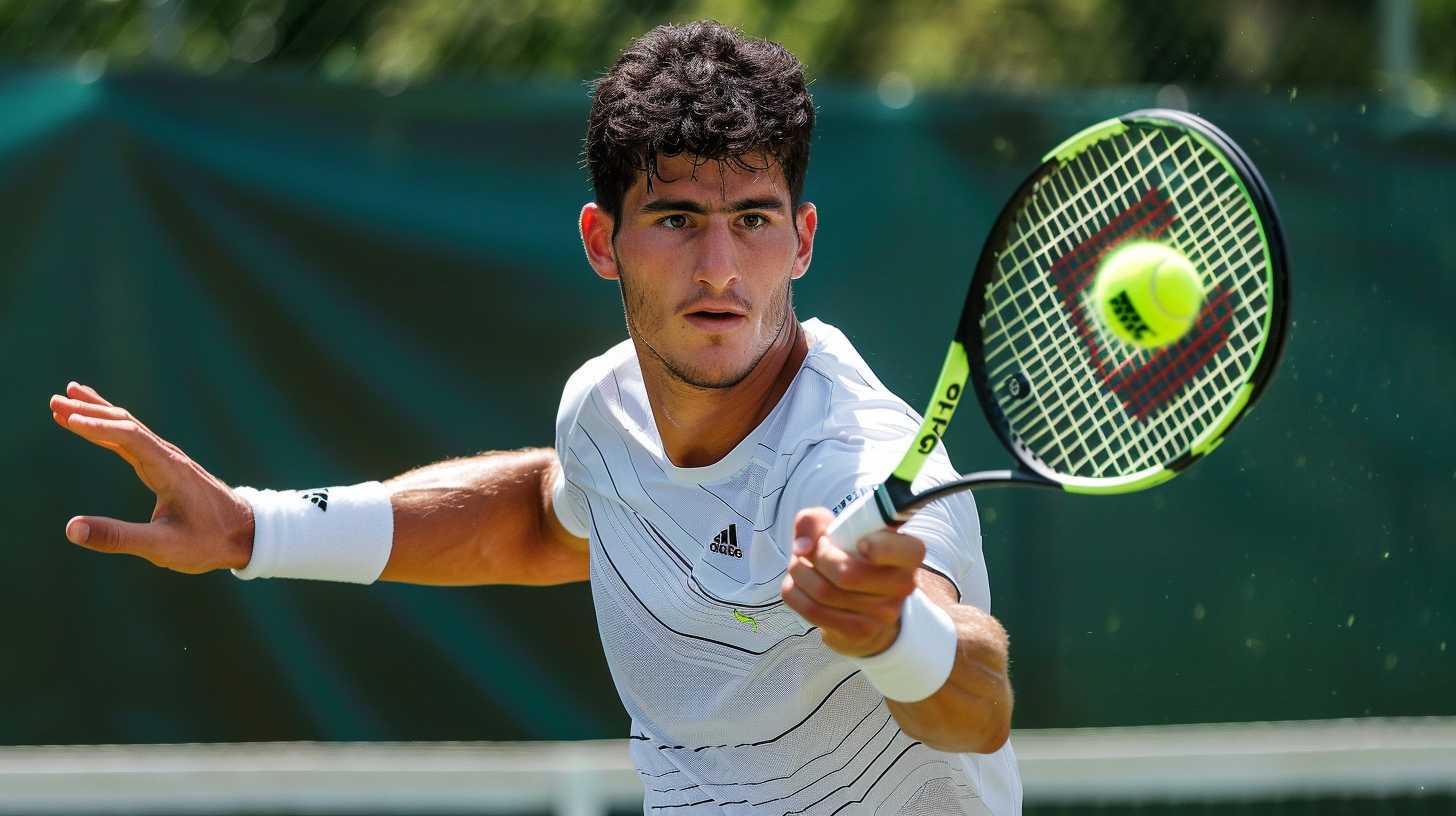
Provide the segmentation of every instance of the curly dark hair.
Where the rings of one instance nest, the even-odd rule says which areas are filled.
[[[641,171],[659,179],[657,157],[686,155],[701,163],[713,161],[728,162],[743,170],[764,171],[773,161],[781,166],[795,207],[801,199],[815,112],[799,60],[779,43],[746,37],[739,31],[711,20],[679,25],[660,25],[630,43],[605,75],[594,83],[584,152],[597,200],[619,226],[623,198]]]

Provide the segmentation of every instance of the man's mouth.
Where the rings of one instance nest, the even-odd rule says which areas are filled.
[[[685,314],[685,318],[691,325],[704,330],[719,332],[730,330],[746,322],[746,315],[740,312],[713,308],[705,308],[691,311]]]
[[[704,297],[690,304],[683,311],[683,318],[695,328],[710,332],[724,332],[731,331],[748,322],[748,309],[736,300],[725,297]]]

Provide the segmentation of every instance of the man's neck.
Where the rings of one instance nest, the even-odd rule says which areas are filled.
[[[800,323],[790,312],[783,330],[768,351],[744,380],[729,388],[707,389],[688,385],[673,377],[655,360],[642,366],[645,388],[665,453],[673,464],[680,467],[703,467],[719,461],[753,431],[776,406],[797,374],[808,352],[808,339]]]

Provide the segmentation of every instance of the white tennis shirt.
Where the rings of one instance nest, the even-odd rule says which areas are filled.
[[[1011,814],[1021,812],[1021,785],[1010,743],[992,755],[938,752],[902,733],[881,696],[849,660],[823,645],[819,632],[780,601],[779,589],[789,560],[794,516],[806,506],[840,507],[888,477],[919,427],[919,416],[882,385],[841,332],[815,319],[804,323],[811,347],[801,369],[770,415],[718,463],[696,468],[678,468],[665,456],[632,344],[627,340],[582,366],[568,381],[558,415],[556,445],[565,476],[555,485],[555,510],[566,529],[590,540],[590,577],[600,635],[615,684],[631,720],[630,752],[645,788],[644,813],[657,815],[736,814]],[[990,596],[975,506],[969,492],[931,504],[902,529],[927,544],[926,566],[952,580],[965,603],[990,611]],[[934,453],[915,487],[954,477],[943,447]]]

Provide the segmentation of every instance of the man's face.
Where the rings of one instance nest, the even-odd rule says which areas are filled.
[[[611,219],[598,209],[592,219],[583,213],[583,234],[593,266],[604,277],[620,279],[629,332],[676,380],[705,389],[735,386],[749,374],[785,329],[791,316],[790,281],[804,275],[810,259],[816,218],[812,204],[803,204],[793,213],[787,184],[777,163],[762,171],[746,171],[730,163],[710,162],[695,167],[690,158],[679,156],[659,159],[659,178],[654,178],[649,191],[644,173],[624,197],[619,224],[608,250],[600,231],[612,229]]]

